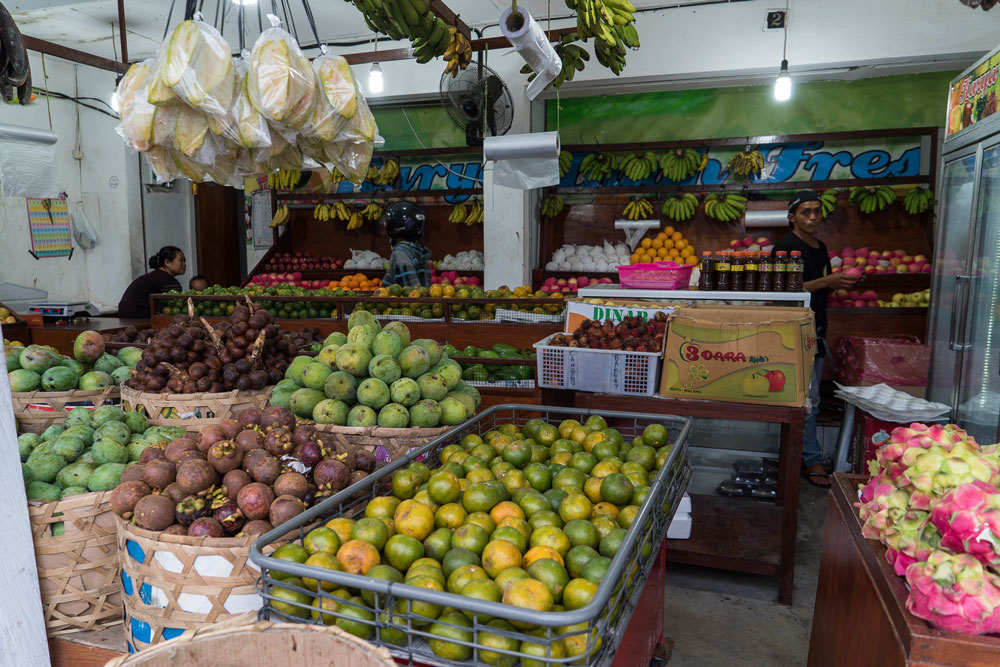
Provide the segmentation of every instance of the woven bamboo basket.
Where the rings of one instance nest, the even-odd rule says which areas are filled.
[[[333,664],[339,667],[397,667],[387,649],[379,647],[335,627],[313,625],[256,621],[256,615],[251,613],[237,616],[229,621],[205,626],[135,655],[123,656],[108,663],[105,667],[215,667],[219,665],[245,665],[250,664],[269,665],[294,664],[298,667],[325,667]]]
[[[140,392],[123,385],[121,389],[122,406],[125,411],[135,411],[144,413],[153,426],[177,426],[190,430],[198,430],[209,425],[217,424],[245,409],[255,407],[263,409],[267,406],[272,387],[267,387],[261,390],[236,390],[218,393],[182,394],[156,394]]]
[[[119,386],[111,386],[100,390],[53,392],[36,391],[30,392],[11,392],[15,418],[21,432],[41,433],[48,427],[62,422],[71,408],[79,406],[95,408],[106,403],[116,404],[120,402]]]
[[[111,491],[75,495],[59,501],[44,503],[37,501],[29,501],[29,513],[47,633],[51,636],[98,629],[122,623],[122,613],[115,523],[110,503]]]
[[[376,426],[368,427],[350,427],[316,424],[317,430],[332,436],[339,446],[344,445],[355,448],[364,448],[374,453],[377,461],[381,463],[394,460],[419,447],[452,428],[447,426],[431,428],[385,428]]]
[[[214,622],[225,620],[235,615],[259,609],[263,604],[254,585],[261,572],[250,562],[249,549],[256,536],[223,538],[177,536],[144,530],[116,517],[118,557],[122,572],[121,585],[126,637],[130,652],[138,651]]]

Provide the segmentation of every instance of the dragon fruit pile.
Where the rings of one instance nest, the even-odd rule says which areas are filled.
[[[870,464],[873,476],[861,491],[860,513],[865,537],[880,540],[887,548],[886,557],[898,575],[905,576],[911,590],[906,604],[910,612],[943,629],[969,634],[1000,633],[1000,489],[1000,445],[981,446],[959,426],[913,424],[895,429],[877,453],[877,461]]]

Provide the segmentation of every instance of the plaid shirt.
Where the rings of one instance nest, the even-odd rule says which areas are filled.
[[[390,257],[388,269],[383,280],[384,284],[399,284],[403,286],[430,286],[431,280],[430,250],[424,246],[411,241],[400,241],[394,245]]]

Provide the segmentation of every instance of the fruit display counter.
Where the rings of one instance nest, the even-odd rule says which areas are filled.
[[[48,345],[55,348],[64,355],[73,355],[73,343],[78,335],[83,331],[91,330],[103,333],[113,333],[131,326],[139,330],[149,328],[150,320],[141,318],[94,317],[75,320],[68,322],[44,323],[40,325],[31,325],[30,330],[31,343],[38,345]]]

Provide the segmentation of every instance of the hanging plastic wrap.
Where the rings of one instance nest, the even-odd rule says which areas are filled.
[[[177,25],[166,42],[162,45],[158,56],[161,66],[159,77],[162,83],[169,88],[182,100],[195,109],[210,114],[225,115],[228,111],[236,93],[236,73],[230,46],[213,26],[198,20],[186,20]]]
[[[248,77],[248,90],[254,105],[264,117],[281,128],[298,130],[310,119],[317,96],[316,78],[311,65],[291,35],[280,28],[273,27],[260,34],[254,45],[250,61],[250,71]],[[277,25],[277,18],[269,14],[272,25]]]
[[[235,148],[261,148],[269,146],[271,142],[271,133],[266,120],[252,104],[246,86],[246,77],[249,67],[247,60],[240,58],[235,61],[237,76],[237,91],[229,111],[223,116],[209,115],[209,124],[210,130]],[[243,52],[248,57],[250,52]]]
[[[344,176],[354,183],[360,183],[365,179],[374,149],[385,142],[379,135],[375,119],[363,96],[355,83],[356,93],[356,112],[333,141],[324,146],[326,157]]]

